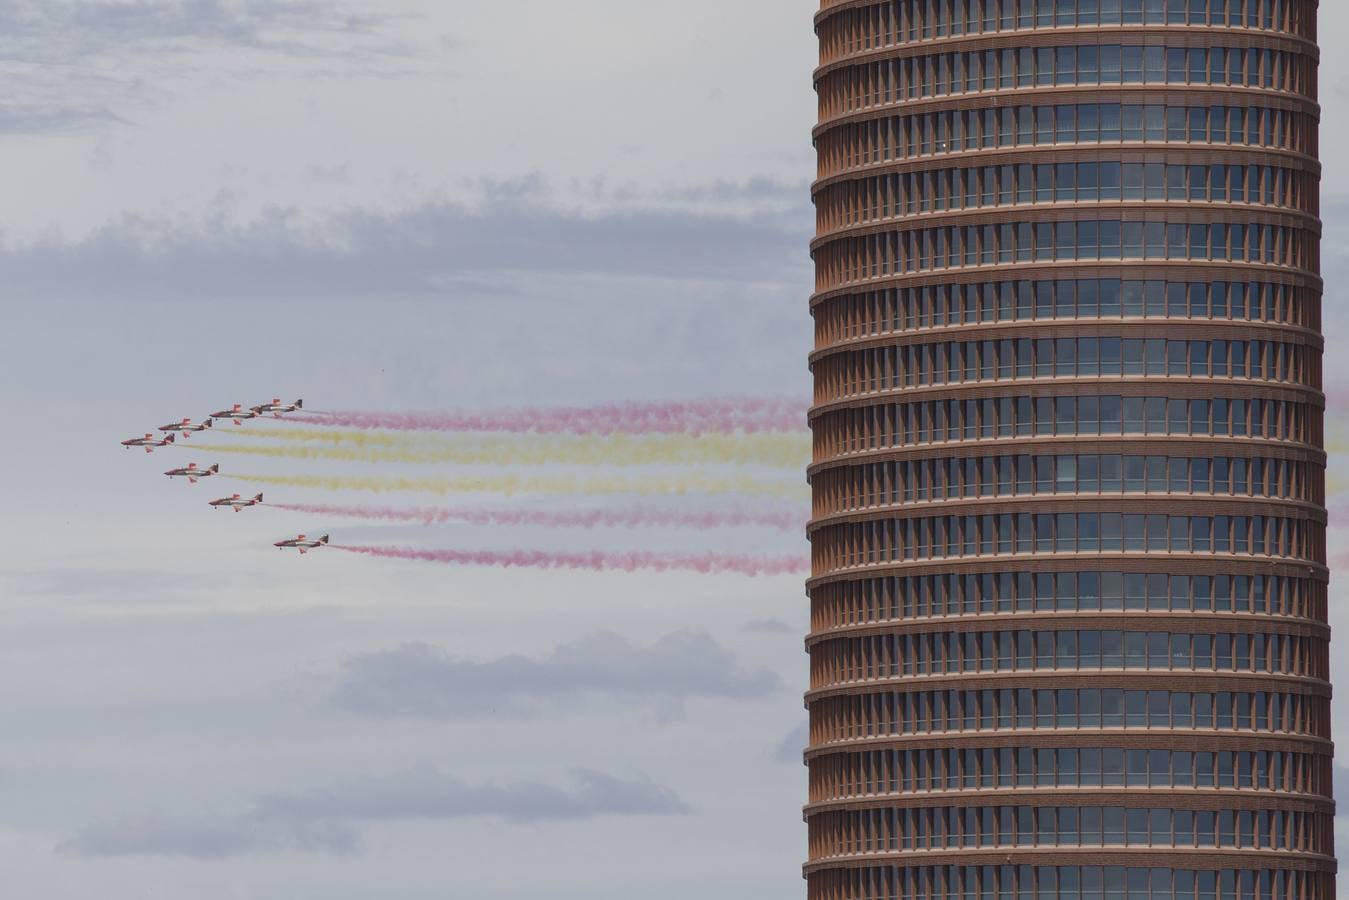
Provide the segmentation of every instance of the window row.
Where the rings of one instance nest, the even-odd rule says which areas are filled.
[[[837,183],[820,191],[815,198],[818,233],[932,212],[1071,202],[1129,201],[1248,204],[1318,213],[1319,177],[1313,173],[1269,165],[1190,165],[1161,163],[1092,161],[1036,164],[997,165],[897,173]]]
[[[1101,788],[1138,787],[1249,790],[1330,795],[1332,784],[1330,756],[1277,751],[1198,751],[1138,748],[1000,747],[957,749],[874,750],[812,759],[810,766],[811,802],[917,792],[990,790],[1020,788]]]
[[[1326,587],[1320,582],[1269,574],[1251,575],[1237,574],[1191,575],[1110,571],[949,573],[863,578],[815,586],[811,591],[813,631],[842,626],[925,618],[1061,611],[1070,612],[1125,611],[1231,613],[1326,619]]]
[[[868,680],[931,675],[1117,669],[1250,673],[1328,678],[1327,639],[1270,633],[1176,633],[1135,630],[1052,630],[1004,629],[998,631],[890,634],[835,638],[813,645],[809,658],[812,687]]]
[[[942,284],[874,290],[830,298],[815,308],[816,344],[820,346],[884,334],[963,325],[1059,320],[1141,318],[1267,322],[1320,330],[1320,293],[1312,289],[1267,282],[1195,282],[1107,278],[1101,279],[1052,279]]]
[[[813,363],[816,402],[923,386],[1042,378],[1155,376],[1258,380],[1265,383],[1286,382],[1314,387],[1320,384],[1322,350],[1307,345],[1259,340],[1169,340],[1165,338],[1088,337],[1008,338],[993,340],[946,341],[837,351]]]
[[[1039,866],[1006,864],[979,866],[941,865],[847,867],[814,872],[808,876],[810,896],[833,900],[1335,900],[1334,874],[1284,869],[1238,869],[1204,870],[1163,867],[1081,866]]]
[[[1291,441],[1320,446],[1323,436],[1322,410],[1307,404],[1280,400],[1232,398],[1192,399],[1100,395],[1092,396],[1018,396],[978,399],[951,399],[871,405],[860,409],[834,411],[813,422],[816,461],[848,453],[942,442],[1037,436],[1110,436],[1155,435],[1245,437]]]
[[[1037,262],[1117,260],[1208,260],[1259,263],[1319,272],[1320,235],[1304,228],[1269,224],[1167,222],[1163,220],[1099,220],[1095,219],[940,226],[900,229],[833,239],[814,250],[817,292],[870,279],[944,269]]]
[[[892,808],[821,812],[808,817],[810,859],[819,859],[858,854],[950,849],[1076,847],[1131,847],[1268,850],[1310,853],[1330,853],[1333,842],[1332,817],[1323,813],[1277,810],[1224,810],[1216,812],[1166,808],[1151,808],[1000,805],[974,807]]]
[[[1314,39],[1315,14],[1299,0],[1077,0],[892,0],[834,14],[819,26],[822,62],[869,50],[925,40],[1017,30],[1071,27],[1085,25],[1200,25],[1282,31]]]
[[[1273,49],[1212,46],[1196,47],[1170,47],[1157,45],[1085,44],[1074,46],[1027,47],[948,52],[864,62],[826,73],[817,82],[820,121],[865,109],[922,99],[1043,86],[1110,85],[1128,84],[1230,86],[1286,92],[1314,97],[1316,85],[1316,62],[1310,55]]]
[[[937,733],[976,733],[1036,729],[1191,729],[1327,736],[1329,725],[1329,698],[1277,692],[1207,692],[1081,689],[1010,688],[991,690],[940,690],[870,693],[815,700],[811,703],[810,742],[817,746],[853,740]]]
[[[1265,147],[1316,156],[1318,147],[1318,121],[1312,115],[1285,109],[1255,106],[1160,104],[1083,103],[1036,106],[1027,105],[972,108],[890,116],[836,125],[815,138],[820,178],[851,169],[905,159],[989,149],[1057,145],[1133,143],[1181,143],[1189,147],[1206,144]]]
[[[884,519],[824,526],[812,535],[813,572],[825,573],[853,567],[928,560],[961,559],[1035,553],[1154,553],[1213,554],[1316,561],[1325,559],[1325,525],[1308,519],[1276,516],[1198,516],[1091,512],[1050,514],[944,515]]]
[[[1126,494],[1187,494],[1288,499],[1320,503],[1324,498],[1322,465],[1275,458],[1211,457],[1169,457],[1161,455],[1075,454],[1042,455],[1020,454],[1013,456],[950,457],[870,463],[813,474],[814,515],[937,500],[1030,496]]]

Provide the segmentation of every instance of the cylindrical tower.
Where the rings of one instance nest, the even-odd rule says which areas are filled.
[[[1325,538],[1316,21],[1316,0],[825,0],[815,22],[820,41],[818,153],[815,324],[810,602],[809,897],[827,900],[1331,900],[1334,896]]]

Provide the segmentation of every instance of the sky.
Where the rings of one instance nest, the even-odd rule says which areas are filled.
[[[11,425],[0,448],[7,514],[0,518],[0,861],[7,894],[55,899],[344,900],[801,897],[806,602],[800,578],[449,567],[317,552],[301,559],[273,551],[270,541],[316,527],[350,538],[489,549],[700,548],[710,537],[689,532],[359,524],[281,511],[210,512],[217,486],[171,483],[157,473],[190,458],[179,447],[148,456],[115,443],[163,422],[281,395],[322,409],[481,409],[753,395],[808,398],[814,35],[811,0],[630,1],[296,0],[0,0],[0,403]],[[1348,63],[1330,53],[1322,68],[1327,342],[1349,337],[1345,289],[1349,178],[1333,154],[1346,135]],[[710,536],[720,550],[758,554],[804,554],[800,533],[725,528]],[[1322,45],[1335,48],[1349,35],[1349,7],[1322,5]],[[1325,371],[1332,399],[1349,384],[1349,362],[1330,352]],[[474,501],[557,507],[559,497],[478,497]],[[1332,585],[1332,623],[1347,624],[1338,583]]]

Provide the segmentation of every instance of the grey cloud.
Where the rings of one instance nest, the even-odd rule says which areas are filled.
[[[493,817],[514,824],[582,820],[605,816],[660,816],[688,814],[693,810],[672,791],[645,778],[627,780],[588,770],[574,771],[570,785],[558,786],[537,782],[468,784],[433,767],[425,766],[386,776],[354,779],[326,788],[261,796],[249,811],[240,815],[136,816],[113,820],[87,828],[57,848],[64,853],[85,857],[164,856],[209,860],[263,853],[294,852],[347,856],[360,850],[360,834],[355,826],[363,823]]]
[[[140,0],[136,2],[66,2],[51,0],[0,0],[0,44],[47,58],[75,58],[111,52],[120,53],[134,45],[164,46],[184,42],[208,42],[232,46],[295,48],[277,35],[336,33],[354,35],[370,35],[391,17],[359,12],[349,3],[324,0]]]
[[[795,634],[795,629],[778,619],[759,619],[749,621],[742,628],[743,632],[757,634]]]
[[[61,570],[37,571],[13,570],[0,573],[0,578],[12,585],[16,596],[29,595],[56,595],[67,596],[125,594],[144,595],[184,588],[182,576],[155,570],[123,570],[88,568],[68,568]]]
[[[50,134],[76,131],[98,126],[117,123],[125,124],[125,120],[105,108],[89,108],[62,106],[37,107],[0,106],[0,136],[19,134]]]
[[[267,820],[254,815],[177,817],[158,815],[140,815],[113,820],[89,826],[57,848],[60,853],[86,857],[159,856],[181,857],[199,860],[217,860],[250,854],[298,851],[342,856],[354,853],[359,845],[357,833],[349,826],[340,823]]]
[[[809,742],[808,723],[802,722],[785,735],[777,745],[774,755],[777,762],[801,764],[803,751]]]
[[[261,818],[288,821],[445,819],[486,816],[517,823],[540,821],[586,819],[604,815],[677,815],[692,811],[674,792],[647,779],[625,780],[585,769],[573,773],[573,786],[561,787],[535,782],[470,785],[428,766],[386,777],[355,780],[327,789],[298,794],[279,794],[262,798],[257,809]]]
[[[176,600],[186,595],[218,590],[238,591],[257,586],[274,585],[275,581],[259,573],[240,572],[205,581],[176,572],[146,569],[119,569],[77,566],[58,570],[39,571],[14,569],[0,574],[0,586],[12,589],[15,596],[90,598],[113,596],[134,596],[147,601]]]
[[[538,660],[516,655],[481,662],[456,658],[420,643],[349,659],[337,685],[337,703],[358,714],[380,717],[459,718],[494,713],[526,716],[538,713],[546,704],[601,696],[651,704],[666,714],[691,698],[749,699],[764,696],[780,688],[779,678],[769,670],[746,671],[731,653],[706,634],[683,631],[666,636],[645,648],[611,632],[599,632],[558,647]]]
[[[808,278],[809,214],[689,212],[651,208],[589,214],[560,208],[533,199],[504,197],[479,209],[440,201],[392,215],[353,210],[315,229],[301,228],[293,211],[275,210],[248,226],[232,226],[219,221],[193,226],[130,216],[105,226],[78,243],[46,241],[0,249],[0,279],[10,300],[89,296],[189,300],[239,297],[309,299],[444,296],[463,286],[516,277],[523,286],[531,275],[558,274],[621,278],[653,278],[696,283],[721,281],[801,284]]]
[[[69,2],[65,0],[0,0],[0,75],[6,78],[14,104],[0,108],[0,136],[90,129],[115,123],[127,124],[119,110],[154,103],[170,96],[175,82],[207,75],[237,77],[260,74],[268,60],[299,64],[301,74],[317,65],[328,71],[337,59],[347,75],[354,71],[381,74],[406,70],[414,49],[388,36],[389,27],[399,16],[358,11],[358,6],[338,0],[125,0],[118,2]],[[80,97],[87,106],[71,108],[70,97]]]
[[[1333,776],[1332,785],[1333,795],[1337,802],[1338,816],[1335,841],[1336,856],[1343,859],[1349,852],[1349,829],[1344,826],[1343,822],[1346,803],[1349,799],[1349,766],[1335,764],[1332,771]]]
[[[721,180],[708,185],[699,185],[664,191],[662,197],[695,202],[715,202],[724,203],[748,200],[797,206],[810,192],[809,181],[791,183],[764,176],[758,176],[742,181]]]

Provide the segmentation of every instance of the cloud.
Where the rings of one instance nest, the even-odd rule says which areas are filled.
[[[60,570],[12,570],[0,573],[0,579],[14,583],[16,595],[51,595],[70,596],[118,594],[146,595],[183,588],[183,578],[178,574],[148,569],[131,569],[79,568],[74,567]]]
[[[781,687],[777,675],[766,669],[748,671],[740,667],[734,655],[706,634],[683,631],[666,636],[644,648],[612,632],[599,632],[562,645],[537,660],[516,654],[484,662],[455,658],[425,644],[413,644],[353,658],[344,667],[335,693],[338,704],[355,713],[375,717],[464,718],[492,713],[531,716],[560,701],[576,701],[596,696],[656,705],[663,712],[677,709],[689,698],[750,699],[765,696]]]
[[[801,764],[803,751],[809,742],[808,722],[801,722],[782,738],[775,750],[774,756],[778,762]]]
[[[336,34],[357,36],[370,35],[391,18],[358,11],[352,4],[333,0],[129,0],[112,3],[62,0],[0,0],[0,46],[46,59],[71,61],[101,54],[160,49],[207,43],[229,46],[296,50],[291,41],[302,35]]]
[[[388,36],[388,26],[400,17],[386,13],[375,15],[340,0],[120,0],[111,3],[80,0],[0,0],[0,72],[10,87],[8,102],[0,102],[0,135],[39,134],[86,129],[126,121],[117,108],[142,106],[166,99],[187,79],[225,75],[239,77],[260,73],[269,61],[301,66],[301,73],[338,62],[351,70],[384,71],[394,59],[403,67],[415,51]],[[69,97],[81,97],[88,107],[70,108]]]
[[[754,634],[795,634],[796,630],[784,622],[776,619],[758,619],[747,622],[742,628],[743,632]]]
[[[807,270],[808,217],[642,208],[584,212],[560,208],[528,195],[501,199],[478,208],[452,202],[434,202],[389,215],[354,209],[315,226],[303,226],[294,210],[273,209],[247,226],[215,221],[193,224],[127,216],[74,243],[51,239],[0,248],[0,278],[10,299],[81,297],[211,300],[242,297],[307,299],[445,296],[467,285],[499,283],[514,276],[521,287],[539,275],[554,274],[624,278],[653,278],[687,282],[725,281],[781,284],[801,282]]]
[[[190,817],[153,815],[129,816],[88,827],[58,847],[59,852],[88,857],[163,856],[208,860],[277,852],[319,853],[338,856],[352,855],[360,850],[360,834],[355,826],[362,823],[492,817],[513,824],[584,820],[604,816],[663,816],[688,814],[693,810],[672,791],[645,778],[627,780],[588,770],[574,771],[571,784],[562,787],[533,781],[469,784],[428,765],[385,776],[360,778],[306,792],[266,794],[242,815],[206,814]]]
[[[261,798],[257,814],[266,819],[301,822],[339,820],[386,821],[416,819],[430,820],[492,816],[513,823],[585,819],[603,815],[679,815],[692,810],[670,790],[646,779],[626,780],[588,770],[575,771],[571,787],[561,787],[535,782],[470,785],[426,766],[387,777],[354,780],[331,788],[299,794],[278,794]]]
[[[358,835],[351,827],[341,824],[267,820],[256,816],[202,815],[191,817],[144,814],[125,817],[90,826],[59,846],[58,853],[87,857],[161,856],[206,860],[216,860],[261,853],[292,852],[323,853],[339,856],[352,855],[359,847]]]
[[[125,124],[125,120],[106,108],[96,107],[73,107],[69,106],[35,107],[5,106],[0,104],[0,135],[30,134],[47,134],[71,132],[114,123]]]

